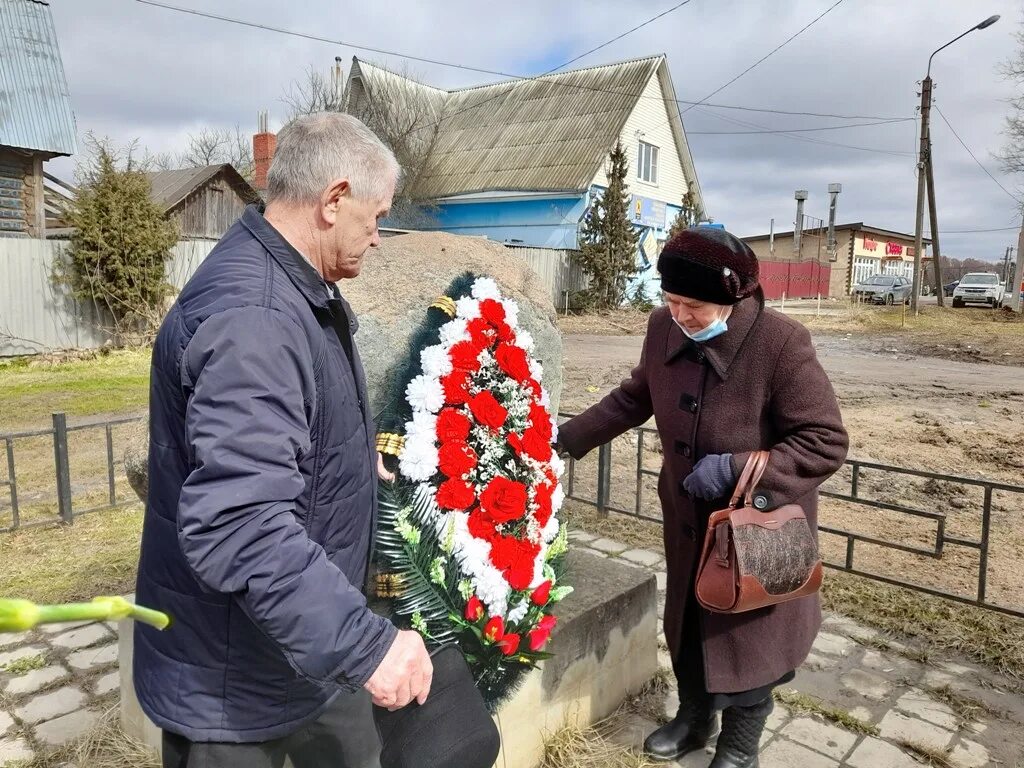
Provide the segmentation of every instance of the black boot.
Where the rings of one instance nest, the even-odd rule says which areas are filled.
[[[657,760],[669,761],[677,759],[688,753],[705,747],[717,732],[717,717],[710,705],[710,698],[705,695],[685,696],[681,693],[681,701],[676,717],[650,734],[645,741],[643,747],[645,754]]]
[[[718,739],[715,756],[709,768],[758,768],[759,745],[765,723],[774,706],[772,698],[770,697],[764,701],[749,707],[729,707],[724,710],[722,718],[722,729]]]

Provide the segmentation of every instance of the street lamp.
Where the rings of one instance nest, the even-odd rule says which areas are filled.
[[[941,257],[935,197],[929,123],[931,102],[932,82],[930,75],[932,60],[937,53],[976,30],[981,30],[991,26],[999,20],[1000,15],[993,15],[934,51],[929,58],[926,77],[922,83],[921,104],[921,128],[918,170],[918,182],[915,237],[914,273],[912,303],[915,314],[919,311],[919,300],[921,289],[922,252],[923,248],[922,236],[924,208],[925,185],[927,184],[935,277],[935,286],[939,307],[944,305],[941,271]]]

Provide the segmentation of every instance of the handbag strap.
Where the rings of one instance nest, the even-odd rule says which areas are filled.
[[[753,506],[753,497],[757,487],[761,480],[767,467],[770,455],[769,451],[757,451],[750,456],[753,461],[753,471],[748,483],[744,497],[744,505],[749,508]]]
[[[729,508],[736,508],[740,501],[740,499],[745,497],[750,486],[750,482],[754,474],[755,468],[758,458],[758,452],[753,452],[749,456],[745,466],[741,473],[734,491],[729,503]]]

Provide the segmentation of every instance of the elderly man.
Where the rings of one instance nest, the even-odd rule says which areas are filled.
[[[388,213],[400,169],[392,154],[362,123],[344,114],[320,114],[296,119],[282,130],[270,171],[267,210],[249,207],[199,268],[163,322],[153,353],[150,401],[149,491],[137,588],[138,600],[170,612],[175,623],[164,633],[140,626],[135,633],[134,683],[143,710],[163,731],[164,767],[279,768],[288,755],[297,768],[376,766],[379,752],[369,704],[396,709],[428,696],[433,666],[418,633],[401,631],[368,609],[363,590],[374,540],[377,457],[362,365],[353,338],[357,322],[334,282],[358,276],[367,250],[379,244],[378,221]]]

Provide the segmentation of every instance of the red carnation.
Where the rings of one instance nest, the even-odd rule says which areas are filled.
[[[548,411],[538,403],[534,402],[530,406],[529,412],[531,425],[537,431],[544,437],[550,441],[553,431],[550,417]]]
[[[495,523],[478,509],[476,509],[469,514],[468,521],[468,529],[471,535],[478,539],[489,542],[494,541],[498,536]]]
[[[484,628],[483,635],[486,640],[492,643],[499,641],[504,635],[504,626],[503,619],[499,616],[494,616],[486,624]]]
[[[480,495],[481,511],[497,524],[501,524],[522,518],[526,512],[527,490],[523,484],[498,475],[487,486]]]
[[[516,335],[512,328],[506,323],[503,322],[497,325],[497,336],[500,341],[511,343],[515,341]]]
[[[497,349],[495,358],[500,368],[509,376],[519,382],[526,381],[530,376],[529,364],[526,353],[523,349],[508,343],[502,343]]]
[[[544,646],[550,638],[550,631],[548,631],[538,628],[528,632],[529,649],[534,652],[538,652],[542,650]]]
[[[476,498],[475,490],[471,485],[460,479],[453,478],[442,483],[438,489],[436,500],[439,507],[443,509],[454,510],[465,510],[473,504]]]
[[[522,456],[524,449],[522,437],[514,432],[510,432],[507,436],[506,440],[517,456]]]
[[[469,403],[471,410],[477,421],[493,430],[497,430],[503,426],[507,417],[507,411],[489,391],[483,391],[472,398]]]
[[[464,371],[457,370],[440,380],[444,391],[446,403],[453,405],[467,404],[470,400],[469,390],[470,380],[469,374]]]
[[[503,636],[498,645],[504,655],[511,656],[517,652],[520,642],[520,635],[515,633],[510,633]]]
[[[503,305],[497,301],[492,299],[486,299],[480,303],[480,311],[482,316],[488,323],[496,328],[500,328],[501,325],[505,325],[506,315]]]
[[[553,513],[552,496],[555,486],[547,484],[541,484],[536,487],[534,500],[537,508],[534,516],[539,526],[543,529],[548,523]]]
[[[473,344],[480,350],[489,348],[494,341],[497,335],[494,329],[486,319],[480,317],[469,322],[468,329]]]
[[[550,632],[553,630],[557,623],[557,617],[549,614],[542,617],[538,624],[538,628],[545,631]]]
[[[471,427],[471,423],[468,417],[454,408],[445,408],[439,413],[436,428],[438,440],[444,445],[449,442],[465,442],[468,438]]]
[[[473,595],[467,603],[465,611],[465,620],[475,623],[485,616],[485,610],[483,604],[476,595]]]
[[[510,537],[498,537],[492,542],[491,553],[491,560],[495,567],[502,571],[506,580],[515,591],[524,591],[528,589],[534,575],[534,562],[539,550],[539,546],[527,541],[523,541]]]
[[[480,364],[478,357],[481,349],[474,345],[472,341],[463,341],[454,345],[449,352],[452,364],[456,371],[465,371],[470,373],[474,373],[479,370]]]
[[[550,436],[546,437],[532,426],[526,430],[523,436],[523,444],[525,453],[532,458],[539,462],[550,462],[552,455],[552,448],[550,440]]]
[[[478,456],[470,446],[464,442],[444,442],[439,450],[439,465],[441,472],[450,478],[461,478],[477,466]]]
[[[549,580],[545,580],[542,584],[535,588],[531,594],[531,600],[535,606],[542,607],[548,603],[552,586],[552,582]]]

